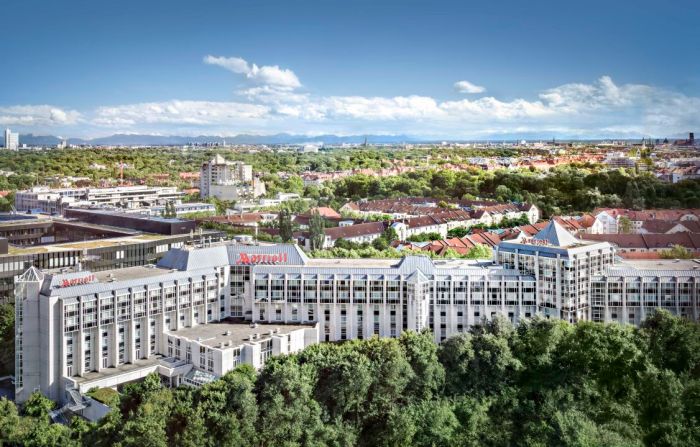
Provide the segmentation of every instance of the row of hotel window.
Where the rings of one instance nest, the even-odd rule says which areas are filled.
[[[223,295],[217,296],[216,280],[207,281],[207,289],[205,294],[203,282],[193,283],[191,287],[180,287],[179,293],[174,286],[146,291],[135,291],[114,296],[99,297],[99,302],[96,297],[82,297],[80,301],[64,305],[63,311],[64,321],[64,332],[77,331],[81,324],[83,329],[98,326],[98,304],[99,306],[99,324],[102,325],[114,323],[116,316],[116,321],[124,321],[156,314],[189,308],[219,301],[223,301]]]
[[[386,302],[398,303],[401,299],[401,293],[404,297],[420,295],[414,290],[410,290],[407,283],[403,281],[390,281],[376,280],[364,281],[332,280],[308,281],[288,280],[285,288],[285,280],[255,279],[255,298],[257,302],[281,301],[294,302],[347,303],[360,301],[380,304]],[[524,301],[534,300],[535,281],[498,281],[490,282],[482,281],[474,282],[462,281],[458,282],[444,281],[430,282],[423,290],[438,298],[439,303],[466,303],[468,294],[475,304],[484,299],[485,293],[499,303],[503,295],[513,301],[517,301],[517,295],[521,293]]]
[[[69,377],[96,370],[120,365],[155,354],[157,344],[156,323],[155,319],[149,319],[150,328],[148,346],[142,345],[142,325],[138,323],[134,325],[132,341],[134,351],[133,356],[127,349],[127,342],[130,338],[128,325],[120,324],[116,325],[116,347],[110,339],[113,335],[109,329],[105,329],[98,331],[92,331],[82,334],[82,340],[79,334],[69,334],[64,336],[65,350],[65,374]],[[81,364],[76,364],[74,354],[77,341],[83,341],[80,345],[83,355]],[[98,335],[100,339],[100,350],[96,353],[97,347],[93,341]],[[112,357],[114,348],[118,349],[116,359]]]

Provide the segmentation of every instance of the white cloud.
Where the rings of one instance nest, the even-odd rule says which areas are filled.
[[[229,125],[254,121],[263,118],[269,113],[269,108],[263,105],[233,102],[189,101],[172,100],[174,101],[142,103],[109,107],[101,107],[97,109],[93,123],[100,126],[118,127],[125,126],[137,126],[142,123],[151,124],[170,124],[196,126]]]
[[[590,138],[624,136],[628,137],[681,135],[694,129],[700,130],[700,98],[648,85],[636,84],[617,84],[608,76],[603,76],[591,83],[568,83],[544,90],[530,99],[520,98],[505,100],[491,96],[440,101],[425,95],[383,96],[323,96],[297,90],[293,85],[301,85],[294,75],[295,82],[273,81],[274,76],[261,75],[266,67],[257,67],[239,58],[211,58],[208,62],[251,77],[250,85],[238,91],[239,101],[209,101],[175,100],[101,107],[82,116],[79,112],[46,105],[0,107],[0,124],[30,129],[56,125],[62,133],[75,134],[77,124],[81,124],[80,131],[168,133],[186,135],[206,133],[229,134],[238,132],[314,134],[327,133],[345,134],[360,133],[395,134],[402,133],[433,138],[469,138],[506,134],[535,134],[560,137],[577,136]]]
[[[204,59],[205,64],[217,65],[237,74],[243,74],[247,79],[256,84],[270,86],[282,90],[292,90],[301,87],[301,83],[294,72],[288,69],[283,69],[276,65],[272,66],[259,66],[255,64],[250,64],[242,58],[234,57],[220,57],[208,55]]]
[[[223,129],[257,129],[265,132],[318,133],[323,132],[346,133],[406,133],[418,136],[468,138],[472,136],[493,135],[518,132],[585,136],[589,137],[663,135],[681,134],[700,125],[697,113],[700,108],[700,98],[687,96],[646,85],[627,84],[617,85],[606,75],[591,84],[571,83],[545,90],[535,100],[517,99],[506,101],[493,97],[440,101],[428,96],[413,95],[392,97],[336,96],[320,96],[280,90],[270,85],[255,86],[240,92],[247,100],[242,102],[173,101],[99,108],[94,119],[95,125],[117,128],[138,129],[143,123],[152,124]]]
[[[27,126],[40,128],[53,126],[70,125],[78,123],[81,118],[81,114],[74,110],[66,110],[50,105],[15,105],[6,107],[0,106],[0,125],[5,126]]]
[[[473,94],[482,93],[486,91],[486,87],[476,85],[466,80],[455,82],[454,87],[456,91],[462,93]]]

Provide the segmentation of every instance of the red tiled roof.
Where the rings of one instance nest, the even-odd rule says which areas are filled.
[[[329,228],[325,229],[325,234],[333,240],[357,237],[367,235],[380,234],[385,230],[385,226],[384,222],[368,222],[370,223],[355,224],[350,226]]]
[[[312,214],[317,211],[322,217],[328,218],[337,219],[341,218],[341,215],[333,209],[329,207],[315,207],[310,210],[309,213]]]

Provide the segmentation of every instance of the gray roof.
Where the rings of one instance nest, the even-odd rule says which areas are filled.
[[[167,252],[163,258],[158,262],[158,267],[173,269],[182,271],[203,268],[207,267],[212,268],[227,265],[229,261],[229,257],[225,245],[190,250],[188,249],[173,249]]]
[[[172,284],[176,281],[187,281],[191,278],[214,278],[214,268],[195,269],[188,271],[176,271],[160,268],[151,268],[143,266],[112,270],[115,276],[115,281],[105,280],[105,271],[95,275],[89,271],[49,275],[45,275],[41,290],[42,296],[69,297],[92,295],[106,292],[127,290],[131,288],[138,288],[144,290],[150,285],[157,285],[161,284],[168,285]],[[91,282],[66,287],[62,286],[62,281],[79,278],[87,278],[94,277]],[[132,270],[139,271],[132,274]]]
[[[576,238],[559,224],[556,220],[552,219],[547,226],[538,232],[532,239],[546,242],[550,245],[558,247],[567,247],[581,244],[581,241]]]

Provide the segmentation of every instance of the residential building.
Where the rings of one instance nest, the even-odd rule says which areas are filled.
[[[253,176],[252,166],[239,161],[234,162],[226,161],[221,155],[216,155],[213,159],[202,164],[200,172],[200,194],[201,198],[216,197],[223,200],[238,200],[241,198],[252,198],[262,196],[265,192],[265,187],[263,182]]]
[[[17,151],[19,147],[19,133],[13,133],[8,127],[5,131],[4,148],[7,150]]]

